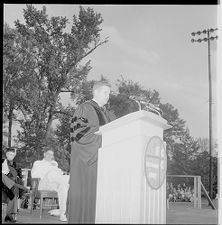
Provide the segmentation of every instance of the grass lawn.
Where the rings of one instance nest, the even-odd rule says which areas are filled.
[[[167,219],[167,224],[218,224],[218,209],[214,210],[208,205],[208,201],[206,199],[202,199],[201,209],[195,208],[193,207],[193,203],[181,202],[170,202],[170,209],[167,210],[166,221]],[[213,201],[214,204],[217,209],[218,205],[217,201]]]

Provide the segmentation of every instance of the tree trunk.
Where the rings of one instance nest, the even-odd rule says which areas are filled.
[[[56,102],[60,93],[60,91],[61,87],[54,96],[54,100],[52,105],[50,106],[48,118],[47,127],[46,135],[45,139],[46,137],[46,142],[52,137],[51,134],[52,136],[51,132],[51,128],[53,120],[54,111],[56,104]]]
[[[53,120],[53,107],[50,107],[48,119],[47,125],[47,129],[45,138],[46,142],[50,141],[52,133],[51,135],[51,128]]]
[[[9,149],[11,146],[12,132],[12,128],[13,116],[13,112],[14,108],[12,103],[10,103],[10,105],[8,117],[9,121],[8,134],[8,145]]]
[[[51,134],[52,118],[52,115],[50,115],[47,126],[46,138],[49,138]]]

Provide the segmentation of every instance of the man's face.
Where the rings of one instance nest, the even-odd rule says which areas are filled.
[[[94,95],[95,99],[99,102],[101,106],[103,106],[108,102],[110,93],[110,87],[106,86],[101,86],[101,87],[95,90]]]
[[[54,155],[53,151],[49,150],[48,151],[44,153],[44,159],[48,161],[52,161],[54,159]]]
[[[6,156],[9,161],[12,161],[15,157],[16,156],[15,152],[10,152],[10,151],[6,153]]]

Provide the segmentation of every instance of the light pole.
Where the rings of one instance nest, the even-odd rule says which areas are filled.
[[[203,41],[208,43],[208,70],[209,88],[209,152],[210,156],[209,175],[209,196],[212,200],[213,194],[213,188],[212,179],[213,175],[212,164],[212,150],[213,146],[212,139],[212,89],[211,70],[210,45],[210,41],[219,39],[218,38],[218,36],[211,36],[210,34],[219,29],[217,28],[215,29],[211,28],[210,29],[206,29],[202,31],[192,32],[191,34],[192,36],[204,34],[206,35],[206,37],[201,39],[202,38],[196,39],[191,39],[191,42],[197,42],[201,43]]]

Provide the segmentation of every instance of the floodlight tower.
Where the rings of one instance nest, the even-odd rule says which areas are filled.
[[[208,43],[208,70],[209,88],[209,153],[210,157],[209,174],[209,196],[212,200],[213,194],[213,188],[212,179],[213,175],[212,164],[212,151],[213,147],[212,138],[212,89],[211,70],[210,45],[210,41],[217,40],[218,38],[218,36],[211,36],[211,33],[219,29],[217,28],[215,29],[211,28],[209,29],[205,29],[202,31],[192,32],[191,34],[192,36],[204,34],[206,35],[206,37],[201,39],[202,38],[196,39],[191,39],[191,41],[192,43],[197,42],[201,43],[202,41]]]

